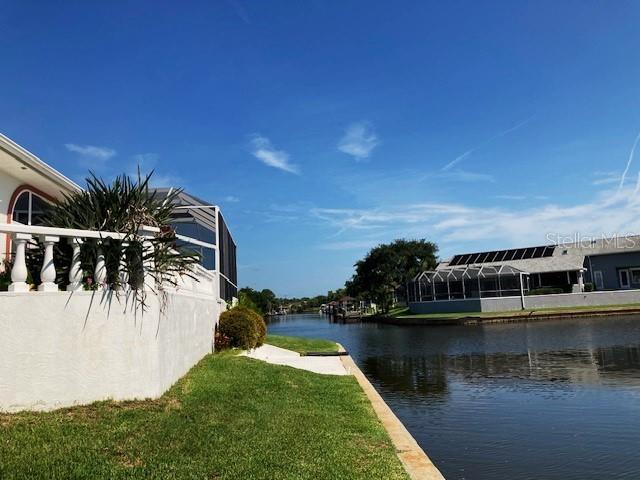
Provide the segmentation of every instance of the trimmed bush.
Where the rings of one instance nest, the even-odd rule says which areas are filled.
[[[224,312],[220,318],[220,323],[218,331],[218,344],[222,349],[226,347],[233,347],[245,349],[252,349],[263,345],[266,335],[267,329],[263,317],[255,311],[243,306],[237,306]]]
[[[248,350],[256,347],[258,336],[257,323],[249,310],[241,307],[236,307],[222,313],[220,317],[219,328],[219,335],[227,337],[229,346]]]
[[[256,312],[252,310],[254,320],[256,324],[257,337],[256,342],[256,347],[262,346],[266,337],[267,331],[267,327],[265,322],[262,316]]]
[[[592,283],[586,282],[588,283],[584,283],[584,291],[586,292],[590,292],[595,291],[594,284]]]
[[[556,294],[560,294],[565,293],[565,292],[563,288],[549,287],[542,287],[530,291],[526,294],[529,295],[541,295]]]
[[[262,316],[255,310],[248,307],[242,306],[234,307],[239,310],[244,312],[252,318],[255,323],[256,327],[256,347],[262,346],[266,337],[267,329],[266,324]]]

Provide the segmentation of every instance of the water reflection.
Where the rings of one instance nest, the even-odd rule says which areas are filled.
[[[432,397],[444,396],[448,393],[447,370],[444,364],[446,360],[443,356],[433,358],[417,357],[368,357],[362,362],[361,367],[368,376],[375,378],[377,383],[389,391],[411,395],[424,395]]]
[[[411,395],[421,395],[433,397],[440,397],[447,394],[448,390],[447,376],[456,375],[458,381],[473,383],[490,381],[494,385],[500,382],[515,388],[526,388],[528,382],[564,382],[578,384],[617,384],[625,387],[640,386],[640,344],[628,346],[616,346],[604,348],[562,351],[541,352],[529,350],[525,353],[461,354],[457,355],[437,354],[418,356],[369,356],[362,360],[362,368],[386,390]]]

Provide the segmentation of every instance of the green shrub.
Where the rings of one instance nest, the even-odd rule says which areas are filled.
[[[220,317],[219,328],[219,334],[228,338],[229,346],[248,350],[256,347],[258,338],[257,323],[249,310],[241,307],[236,307],[222,313]]]
[[[594,284],[592,283],[586,282],[588,283],[584,283],[584,291],[586,292],[590,292],[595,291]]]
[[[262,316],[258,312],[251,308],[239,305],[234,308],[234,310],[240,311],[251,317],[255,324],[256,330],[256,347],[262,346],[266,337],[267,329],[266,324]]]
[[[558,287],[542,287],[540,288],[534,289],[528,292],[527,295],[539,295],[560,294],[565,293],[565,289]]]
[[[0,268],[0,291],[7,291],[9,286],[11,282],[11,274],[10,274],[12,266],[11,262],[7,260],[3,260],[3,264]]]
[[[224,350],[230,348],[230,341],[229,337],[220,333],[218,328],[215,333],[214,340],[214,347],[216,352]]]
[[[256,330],[257,334],[256,345],[258,347],[263,345],[266,337],[267,331],[267,327],[265,322],[262,316],[255,311],[251,311],[253,317],[256,324]]]
[[[221,349],[226,347],[235,347],[245,349],[251,349],[263,345],[266,336],[267,328],[262,316],[253,310],[243,306],[238,306],[226,311],[221,315],[218,333],[218,345]]]

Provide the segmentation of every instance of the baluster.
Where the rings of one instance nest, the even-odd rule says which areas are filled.
[[[154,254],[154,246],[152,242],[147,239],[143,239],[143,282],[145,290],[155,290],[155,279],[153,273],[155,268],[154,259],[153,252]]]
[[[69,283],[67,287],[67,291],[80,291],[83,289],[82,280],[83,273],[81,265],[81,246],[84,240],[76,237],[71,240],[72,242],[73,254],[69,272]]]
[[[101,242],[97,246],[97,257],[94,275],[94,280],[98,288],[105,289],[109,287],[106,284],[107,279],[107,275],[106,264]]]
[[[14,241],[16,245],[16,250],[11,275],[12,282],[7,289],[12,292],[29,292],[29,286],[26,282],[28,276],[28,272],[26,264],[26,257],[25,255],[27,242],[31,240],[32,236],[28,234],[16,233],[14,236]]]
[[[130,287],[129,284],[129,276],[126,251],[128,246],[128,242],[121,242],[121,256],[119,264],[118,272],[120,285],[119,290],[124,291],[128,291]]]
[[[59,236],[52,236],[46,235],[41,237],[41,239],[44,245],[44,256],[43,265],[41,271],[41,283],[38,287],[38,291],[49,292],[58,292],[58,287],[56,283],[56,274],[53,251],[55,243],[59,241]]]

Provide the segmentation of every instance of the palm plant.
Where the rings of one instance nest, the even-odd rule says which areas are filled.
[[[153,172],[143,177],[139,172],[135,180],[124,174],[107,183],[91,172],[85,190],[65,195],[52,205],[45,216],[47,225],[62,228],[124,233],[124,239],[116,240],[108,238],[86,241],[81,248],[81,264],[87,278],[94,278],[94,271],[99,247],[105,257],[108,285],[117,290],[122,281],[118,273],[119,267],[127,268],[130,286],[137,292],[144,306],[144,289],[139,288],[142,283],[142,264],[153,259],[152,266],[147,273],[152,276],[157,290],[161,290],[164,284],[176,285],[179,276],[184,275],[194,278],[193,267],[200,260],[196,253],[177,246],[175,230],[170,226],[173,201],[182,190],[172,190],[167,196],[160,199],[148,188]],[[59,284],[65,284],[72,258],[71,245],[58,244]],[[144,238],[153,248],[143,248],[139,233],[143,227],[155,227],[160,230],[152,236]],[[121,266],[124,257],[127,261]]]

